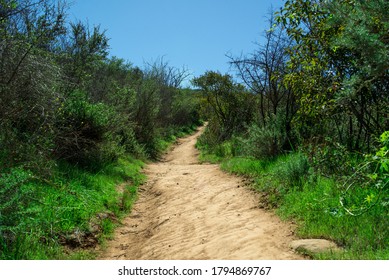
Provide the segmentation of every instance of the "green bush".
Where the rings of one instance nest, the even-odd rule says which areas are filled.
[[[247,138],[242,139],[243,145],[243,152],[245,155],[260,159],[272,158],[278,155],[282,152],[282,148],[286,140],[286,135],[276,125],[272,124],[265,127],[260,127],[256,124],[252,124],[249,128],[247,134]]]
[[[308,176],[310,167],[307,157],[302,153],[294,153],[284,158],[284,159],[273,172],[279,181],[284,183],[288,187],[294,187],[301,188],[305,180]]]
[[[97,167],[105,163],[113,161],[123,154],[124,149],[118,145],[119,138],[115,134],[113,125],[116,119],[115,111],[107,105],[102,103],[98,103],[94,104],[90,102],[84,93],[75,91],[65,100],[60,108],[57,125],[58,133],[55,140],[56,144],[55,153],[59,159],[64,159],[72,163],[90,167],[95,166]]]
[[[305,145],[304,150],[309,155],[309,159],[316,171],[321,174],[328,176],[332,176],[336,174],[344,176],[351,176],[354,171],[355,167],[361,161],[361,156],[357,153],[353,153],[347,150],[347,147],[335,141],[329,137],[327,137],[323,140],[317,139],[317,141],[323,141],[322,143],[318,143],[315,141]]]
[[[220,143],[218,135],[218,130],[217,126],[210,122],[206,128],[203,134],[198,138],[196,146],[204,150],[209,153],[212,153],[213,149],[219,145]]]
[[[126,153],[133,155],[138,158],[146,158],[145,148],[144,145],[141,145],[136,138],[135,132],[132,126],[132,125],[127,122],[126,122],[118,132],[120,139],[120,145],[125,149]]]

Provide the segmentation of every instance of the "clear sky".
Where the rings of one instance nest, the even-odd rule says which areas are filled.
[[[125,59],[137,66],[142,67],[145,62],[152,62],[161,57],[172,66],[179,67],[185,66],[195,76],[199,76],[209,69],[226,73],[230,70],[226,54],[238,55],[252,52],[255,48],[254,42],[261,42],[263,33],[269,27],[266,19],[271,5],[277,11],[284,1],[280,0],[108,0],[73,0],[69,13],[70,20],[88,21],[89,26],[100,25],[102,30],[106,30],[106,34],[110,41],[110,55]]]

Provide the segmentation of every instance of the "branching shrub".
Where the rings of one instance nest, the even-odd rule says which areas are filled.
[[[278,127],[275,123],[270,123],[265,127],[260,127],[256,124],[252,124],[249,128],[247,134],[247,138],[242,140],[243,142],[243,146],[244,154],[258,159],[263,159],[270,158],[274,157],[278,155],[282,152],[282,148],[286,140],[286,135],[283,130]]]
[[[111,120],[115,118],[113,109],[102,103],[93,104],[89,102],[85,94],[81,92],[74,92],[65,100],[60,109],[57,125],[58,131],[55,139],[56,143],[55,153],[59,159],[64,159],[70,162],[86,166],[90,166],[94,164],[98,164],[104,162],[110,162],[118,157],[123,151],[117,144],[117,136],[112,133]]]
[[[198,138],[197,143],[198,147],[200,147],[208,152],[212,153],[215,148],[222,142],[220,139],[220,131],[219,133],[220,128],[217,124],[216,122],[210,121],[207,126],[203,134]]]

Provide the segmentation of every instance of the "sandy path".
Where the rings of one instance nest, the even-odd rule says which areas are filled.
[[[166,156],[163,162],[149,164],[146,169],[149,182],[141,188],[138,200],[134,207],[130,216],[123,221],[123,226],[117,229],[113,240],[109,241],[106,250],[100,255],[101,259],[217,259],[302,259],[302,257],[293,253],[288,246],[293,238],[290,225],[282,222],[275,215],[258,208],[258,200],[255,194],[243,185],[241,179],[224,173],[219,169],[218,165],[208,164],[199,164],[197,159],[198,153],[194,146],[197,138],[202,131],[203,127],[196,134],[180,140],[178,145]]]

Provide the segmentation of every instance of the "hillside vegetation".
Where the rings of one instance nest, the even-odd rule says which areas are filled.
[[[252,178],[255,187],[263,196],[262,207],[273,208],[283,217],[295,220],[298,225],[297,235],[304,238],[325,238],[333,240],[345,249],[337,255],[326,254],[313,256],[317,258],[389,259],[389,97],[389,2],[384,0],[362,1],[321,1],[287,0],[281,10],[269,15],[269,28],[253,53],[236,57],[229,55],[231,65],[235,68],[244,86],[235,82],[231,76],[211,71],[193,80],[193,85],[201,91],[201,111],[209,120],[209,127],[198,143],[203,160],[221,162],[224,170]]]
[[[145,65],[142,69],[119,58],[109,56],[109,40],[99,26],[90,27],[82,22],[69,22],[66,17],[66,3],[62,1],[0,0],[0,247],[0,259],[33,259],[66,258],[66,248],[89,248],[112,231],[114,222],[130,209],[137,193],[137,187],[145,180],[140,172],[144,161],[158,158],[163,150],[178,136],[190,132],[199,122],[198,105],[191,90],[181,88],[181,84],[188,74],[186,70],[173,67],[162,59]]]

